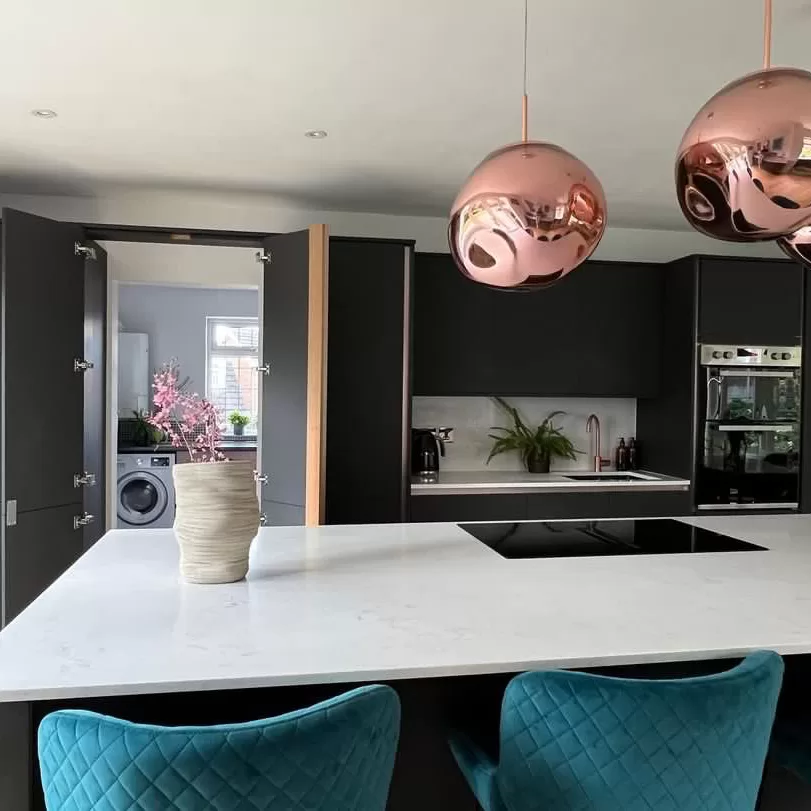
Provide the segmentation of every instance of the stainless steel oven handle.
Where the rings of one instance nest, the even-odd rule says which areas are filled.
[[[793,378],[797,370],[790,368],[780,370],[776,369],[771,369],[741,368],[739,369],[720,369],[718,373],[721,378],[728,377],[749,377],[772,378]]]
[[[720,431],[733,432],[790,432],[798,430],[798,423],[764,424],[760,424],[718,424],[716,429]]]
[[[721,407],[721,391],[722,379],[718,376],[712,375],[708,377],[707,386],[706,413],[706,419],[711,420],[719,419]],[[717,386],[716,393],[715,408],[711,407],[712,387],[713,382]]]
[[[745,510],[785,510],[798,509],[799,505],[797,502],[772,502],[750,503],[717,504],[698,504],[696,509],[700,511]]]

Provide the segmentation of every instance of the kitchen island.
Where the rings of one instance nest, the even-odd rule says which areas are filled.
[[[765,647],[787,655],[811,654],[811,516],[735,516],[682,520],[766,547],[764,551],[507,560],[453,524],[420,524],[262,529],[252,549],[250,574],[245,582],[219,586],[192,586],[179,582],[177,550],[171,530],[111,531],[0,634],[0,807],[23,811],[38,807],[27,772],[36,720],[56,706],[85,706],[136,719],[198,721],[256,717],[333,694],[362,681],[395,681],[403,698],[404,730],[391,807],[404,809],[417,800],[427,808],[454,807],[449,798],[467,796],[442,746],[445,706],[454,696],[491,694],[495,700],[509,674],[526,669],[644,665],[730,658]],[[417,750],[435,766],[434,793],[407,787],[424,766],[408,765]]]

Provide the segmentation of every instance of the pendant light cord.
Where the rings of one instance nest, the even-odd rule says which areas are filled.
[[[772,27],[772,0],[764,0],[764,34],[763,57],[763,69],[766,70],[771,67],[771,49]]]
[[[524,19],[523,42],[523,84],[522,107],[522,141],[527,143],[528,137],[528,105],[527,82],[527,55],[528,33],[528,0],[524,0]],[[765,0],[770,3],[772,0]]]

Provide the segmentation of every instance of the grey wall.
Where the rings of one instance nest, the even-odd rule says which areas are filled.
[[[204,395],[206,383],[206,316],[234,316],[257,317],[259,313],[258,290],[229,290],[148,285],[135,285],[121,284],[119,295],[119,320],[123,331],[148,333],[149,340],[150,369],[154,370],[173,357],[180,362],[181,378],[188,376],[190,389]]]

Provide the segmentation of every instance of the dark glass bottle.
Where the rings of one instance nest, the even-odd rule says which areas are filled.
[[[639,470],[638,448],[634,437],[630,437],[628,444],[628,468],[631,470]]]
[[[621,436],[617,451],[617,470],[626,471],[629,469],[628,458],[628,449],[624,438]]]

